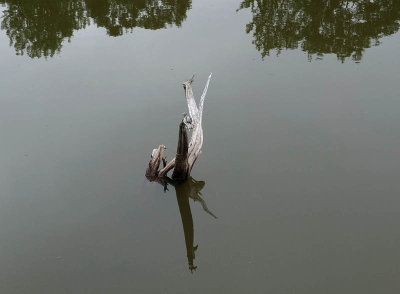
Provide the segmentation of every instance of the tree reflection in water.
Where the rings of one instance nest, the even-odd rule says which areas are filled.
[[[193,219],[189,202],[189,198],[196,202],[200,202],[202,206],[204,211],[211,215],[212,217],[217,218],[208,208],[205,202],[201,197],[201,191],[205,185],[205,181],[196,181],[191,177],[183,183],[177,183],[172,180],[168,178],[165,178],[165,182],[160,183],[164,185],[164,189],[166,190],[169,184],[174,186],[175,190],[180,213],[183,226],[189,270],[192,272],[198,268],[194,265],[195,253],[199,245],[194,245],[194,230]]]
[[[109,36],[120,36],[125,32],[136,27],[154,30],[164,28],[169,25],[181,26],[182,22],[186,19],[186,13],[191,7],[191,0],[0,0],[0,4],[6,6],[1,21],[1,29],[5,31],[10,40],[10,46],[14,46],[17,54],[21,55],[25,53],[31,58],[40,57],[48,57],[60,52],[62,47],[62,43],[66,38],[69,42],[74,31],[82,29],[91,23],[95,24],[99,27],[105,27]]]
[[[351,57],[354,61],[359,62],[362,58],[363,50],[373,45],[379,45],[379,39],[395,33],[399,30],[400,8],[400,0],[381,0],[377,1],[363,0],[346,1],[342,0],[244,0],[238,9],[251,8],[253,20],[246,27],[246,33],[253,33],[253,43],[261,53],[262,57],[269,56],[271,51],[275,51],[279,55],[282,49],[295,49],[299,47],[308,54],[310,61],[315,54],[319,59],[325,54],[336,54],[338,59],[342,62]]]

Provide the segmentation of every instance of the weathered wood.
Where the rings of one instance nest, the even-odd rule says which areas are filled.
[[[187,179],[189,166],[188,165],[188,139],[185,122],[183,120],[180,124],[179,129],[179,136],[177,150],[175,160],[175,167],[172,175],[172,179],[176,181],[181,181]]]
[[[158,149],[154,149],[152,155],[148,168],[146,172],[146,176],[150,181],[154,181],[157,177],[160,178],[166,176],[169,171],[174,168],[173,176],[174,180],[186,180],[190,174],[194,164],[201,153],[203,141],[202,116],[205,98],[212,75],[211,73],[209,76],[198,106],[195,101],[193,93],[192,86],[194,75],[187,81],[183,85],[185,91],[185,95],[189,112],[189,116],[186,115],[180,124],[179,129],[179,134],[177,152],[176,157],[166,164],[163,159],[164,167],[159,171],[159,164],[162,159],[163,152],[165,149],[165,145],[160,145]],[[187,137],[187,129],[192,129],[192,135],[189,144]],[[158,156],[158,161],[154,158],[156,156]]]
[[[158,172],[159,166],[161,161],[165,162],[165,160],[163,157],[163,153],[166,148],[164,145],[159,145],[158,149],[153,149],[151,156],[151,159],[146,170],[146,176],[150,181],[154,181],[158,176]]]

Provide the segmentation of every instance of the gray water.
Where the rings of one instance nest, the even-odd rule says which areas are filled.
[[[1,0],[0,63],[0,294],[109,293],[396,293],[400,292],[400,66],[399,1],[294,1],[191,1],[67,0],[63,1]],[[205,103],[203,152],[192,171],[192,179],[183,186],[168,186],[166,193],[161,185],[147,182],[144,173],[153,148],[165,143],[169,160],[175,155],[179,121],[187,108],[181,83],[197,72],[194,84],[195,97],[199,97],[210,71],[213,76]],[[216,218],[204,211],[201,202],[201,198]]]

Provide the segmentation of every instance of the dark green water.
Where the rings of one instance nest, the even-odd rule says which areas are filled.
[[[0,0],[0,264],[0,294],[99,293],[333,293],[398,293],[400,289],[400,64],[400,1],[326,1],[322,0],[246,1],[46,0]],[[195,165],[190,182],[164,192],[162,185],[146,182],[144,174],[151,150],[160,144],[166,144],[168,159],[173,156],[177,141],[178,125],[186,106],[181,84],[194,72],[198,73],[193,88],[198,99],[210,71],[214,73],[205,103],[203,153]],[[203,210],[204,204],[218,219]]]

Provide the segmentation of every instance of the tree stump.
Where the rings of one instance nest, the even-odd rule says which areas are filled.
[[[183,83],[189,114],[185,114],[179,126],[179,135],[176,156],[168,164],[163,156],[164,151],[166,147],[160,144],[158,148],[153,150],[146,172],[146,178],[150,181],[157,181],[162,179],[172,169],[174,169],[172,179],[178,181],[184,181],[189,177],[194,164],[197,159],[200,155],[203,142],[202,115],[205,98],[212,75],[211,73],[209,76],[198,106],[195,101],[193,93],[192,86],[194,75],[187,81]],[[187,130],[192,130],[191,142],[188,142],[188,137]],[[163,168],[159,170],[161,161],[163,164]]]

